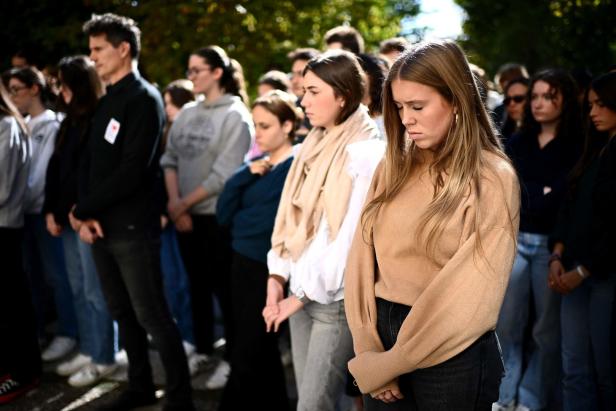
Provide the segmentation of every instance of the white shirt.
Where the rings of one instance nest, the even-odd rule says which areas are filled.
[[[269,272],[284,277],[289,283],[291,294],[297,294],[301,291],[311,300],[323,304],[327,304],[344,299],[344,274],[348,252],[359,221],[369,187],[375,170],[383,156],[385,149],[384,141],[374,140],[367,140],[349,144],[346,149],[350,157],[349,165],[347,170],[353,181],[353,186],[346,214],[337,236],[333,241],[329,242],[329,229],[325,215],[322,216],[317,232],[296,262],[289,258],[281,258],[274,250],[270,250],[267,255]]]

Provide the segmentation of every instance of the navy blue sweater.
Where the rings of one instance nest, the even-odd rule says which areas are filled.
[[[226,183],[217,203],[217,218],[220,224],[231,228],[232,246],[235,251],[244,256],[263,263],[267,263],[267,253],[271,247],[271,236],[280,199],[285,180],[293,159],[291,157],[275,167],[263,176],[251,173],[248,165],[241,166]]]
[[[534,233],[547,235],[552,233],[558,213],[566,192],[567,184],[567,176],[581,155],[582,150],[581,137],[579,142],[571,142],[559,137],[555,138],[542,148],[539,147],[537,136],[521,132],[512,136],[507,142],[506,147],[507,153],[511,159],[518,174],[521,188],[520,232]],[[543,191],[549,186],[549,192]]]

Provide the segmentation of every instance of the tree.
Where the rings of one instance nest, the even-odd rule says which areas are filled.
[[[531,72],[546,66],[558,66],[566,68],[587,68],[596,74],[603,72],[612,64],[616,63],[616,27],[613,20],[616,13],[616,3],[612,0],[518,0],[514,2],[495,2],[491,0],[455,0],[466,12],[468,17],[463,26],[465,35],[461,42],[475,63],[494,73],[501,64],[508,62],[519,62],[527,65]]]
[[[26,43],[44,47],[45,58],[52,62],[69,53],[84,52],[87,43],[80,31],[81,24],[93,13],[113,12],[131,17],[138,22],[142,31],[142,53],[140,61],[142,71],[153,81],[163,86],[170,81],[183,76],[189,52],[210,44],[218,44],[242,64],[249,84],[254,85],[258,77],[270,68],[288,69],[287,53],[294,48],[307,46],[322,48],[322,36],[330,28],[340,24],[351,24],[361,32],[368,46],[375,46],[383,39],[398,35],[402,16],[418,14],[418,0],[271,0],[249,1],[245,0],[149,1],[127,0],[91,0],[75,1],[56,10],[54,1],[42,2],[38,10],[33,10],[29,2],[19,0],[3,7],[15,7],[12,11],[1,10],[2,17],[19,9],[23,10],[22,19],[3,22],[6,31],[13,38],[12,44]]]

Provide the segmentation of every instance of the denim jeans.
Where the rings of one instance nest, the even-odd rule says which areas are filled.
[[[92,250],[103,291],[112,317],[117,321],[120,335],[120,340],[126,350],[129,362],[129,387],[133,390],[146,393],[153,393],[154,389],[151,366],[149,360],[147,334],[151,334],[154,346],[158,349],[166,376],[166,400],[169,405],[179,407],[192,405],[190,380],[186,358],[178,329],[170,314],[164,294],[160,266],[160,241],[159,236],[136,232],[121,238],[113,238],[108,235],[94,243]]]
[[[610,345],[610,334],[616,277],[613,275],[605,280],[589,277],[579,287],[562,297],[561,311],[563,384],[563,401],[564,411],[591,410],[616,410],[611,362],[613,348]]]
[[[193,326],[190,293],[188,278],[180,253],[175,228],[170,222],[161,234],[161,266],[166,297],[172,314],[177,324],[183,340],[194,344]]]
[[[369,395],[364,395],[365,411],[453,411],[490,410],[494,401],[498,398],[498,386],[504,371],[497,340],[494,331],[489,331],[479,338],[465,350],[440,364],[399,376],[398,383],[404,398],[389,404],[373,398]],[[401,326],[410,311],[411,307],[377,298],[377,330],[385,349],[389,350],[394,346]]]
[[[67,273],[74,297],[74,303],[77,315],[77,321],[79,332],[80,352],[91,357],[94,363],[101,364],[110,364],[114,362],[115,344],[113,322],[104,297],[94,262],[90,245],[80,241],[78,234],[67,226],[62,233]]]
[[[344,311],[344,300],[326,304],[320,304],[316,302],[310,302],[290,318],[290,328],[293,362],[298,394],[297,411],[334,411],[337,403],[344,391],[347,374],[347,364],[353,354],[352,339]]]
[[[24,267],[31,284],[39,336],[44,336],[44,332],[46,316],[45,308],[45,283],[50,285],[57,317],[56,335],[76,338],[78,332],[76,314],[73,302],[73,296],[66,269],[63,252],[62,240],[52,236],[48,233],[43,214],[26,214],[24,218]]]
[[[548,402],[548,398],[557,381],[559,369],[559,345],[560,337],[559,316],[560,296],[549,289],[547,283],[549,252],[547,246],[547,236],[520,232],[518,238],[518,249],[496,329],[502,349],[505,366],[505,374],[500,389],[499,404],[506,405],[516,402],[533,410],[545,408]],[[535,308],[535,321],[532,325],[532,346],[528,356],[528,363],[525,368],[523,362],[524,333],[529,320],[529,306],[531,298]]]

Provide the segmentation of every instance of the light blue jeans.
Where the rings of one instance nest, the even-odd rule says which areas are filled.
[[[520,232],[518,238],[518,249],[497,325],[496,331],[501,345],[505,367],[505,375],[501,383],[498,403],[506,405],[516,402],[533,410],[538,410],[545,407],[557,381],[559,369],[559,343],[560,339],[559,318],[560,296],[549,289],[547,283],[549,253],[547,245],[548,238],[544,235]],[[532,340],[526,369],[523,365],[524,332],[529,320],[529,307],[531,300],[534,304],[535,320],[532,326]]]
[[[57,318],[57,335],[73,338],[77,338],[78,330],[75,308],[73,302],[73,296],[69,282],[63,252],[63,244],[60,239],[52,236],[48,233],[43,214],[26,214],[24,218],[24,241],[23,246],[24,268],[28,275],[31,285],[35,310],[37,318],[39,338],[45,335],[46,305],[46,283],[51,287]]]
[[[74,297],[80,341],[80,352],[91,357],[94,363],[101,364],[110,364],[114,363],[115,343],[113,321],[108,310],[102,291],[92,254],[91,246],[79,240],[78,234],[67,226],[62,233],[67,271]]]
[[[616,410],[614,400],[614,388],[611,363],[612,349],[610,345],[610,333],[612,321],[612,309],[616,279],[616,274],[603,281],[592,277],[587,278],[579,287],[562,297],[561,312],[563,381],[563,411],[592,410]]]
[[[343,395],[347,376],[347,364],[353,355],[352,338],[347,322],[344,309],[344,300],[328,304],[320,304],[316,302],[310,302],[290,318],[290,330],[293,362],[298,394],[297,411],[334,411],[338,402]]]

